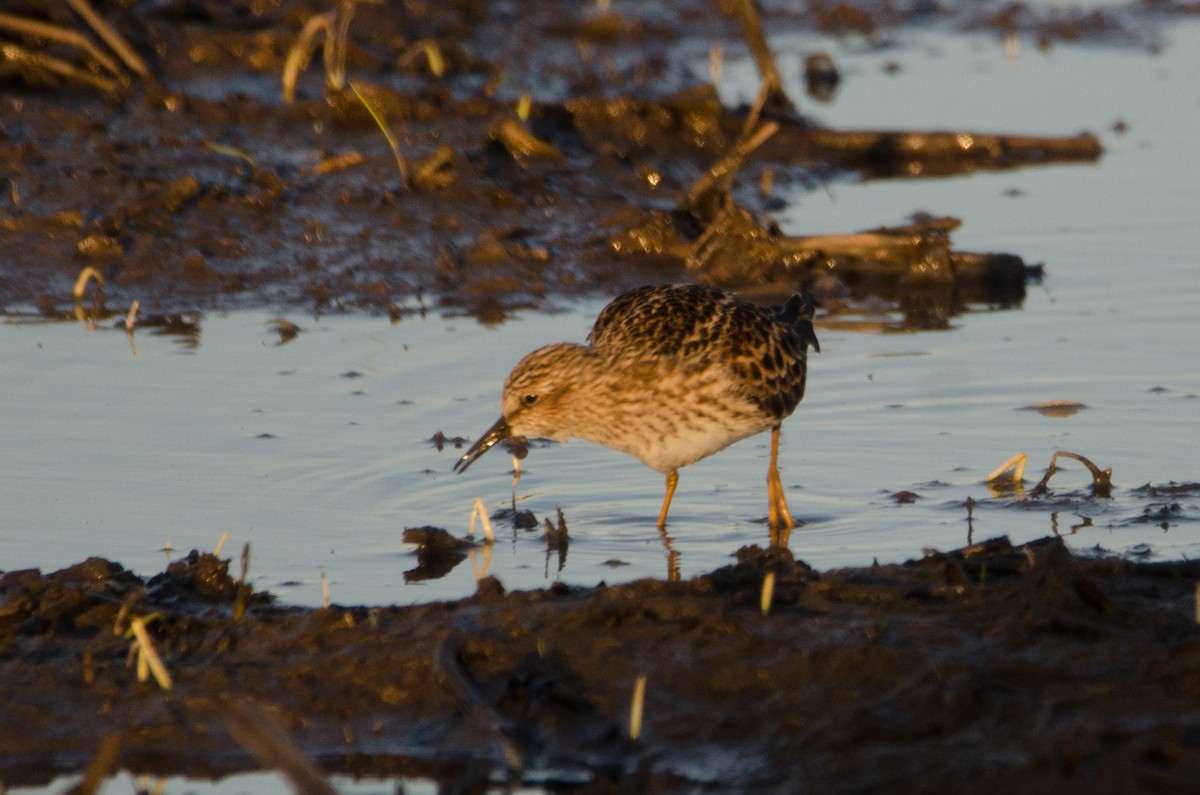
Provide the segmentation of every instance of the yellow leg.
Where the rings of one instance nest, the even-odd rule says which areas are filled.
[[[666,490],[664,499],[657,523],[657,527],[661,532],[665,529],[667,514],[678,483],[678,476],[677,472],[673,470],[666,475]]]
[[[790,530],[796,526],[787,506],[783,488],[777,469],[778,449],[780,426],[775,426],[771,432],[771,446],[769,468],[767,476],[770,536],[772,546],[787,546]]]
[[[666,492],[657,523],[657,528],[661,534],[665,550],[667,551],[668,581],[675,582],[680,580],[679,561],[679,554],[673,547],[671,539],[665,528],[669,507],[678,483],[678,476],[676,471],[671,471],[666,477]]]

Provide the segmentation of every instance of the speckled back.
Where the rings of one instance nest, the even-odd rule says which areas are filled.
[[[678,358],[709,363],[726,361],[737,382],[745,386],[746,396],[777,423],[792,413],[804,395],[806,380],[806,358],[809,345],[819,350],[812,324],[813,306],[806,296],[794,296],[785,307],[768,310],[710,287],[684,284],[641,287],[617,297],[600,314],[588,338],[595,350],[631,353],[647,358]]]

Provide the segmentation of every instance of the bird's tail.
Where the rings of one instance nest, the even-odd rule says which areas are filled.
[[[796,293],[784,305],[773,310],[780,321],[792,326],[796,331],[802,341],[816,352],[820,352],[820,346],[813,327],[814,305],[810,296],[806,293]]]

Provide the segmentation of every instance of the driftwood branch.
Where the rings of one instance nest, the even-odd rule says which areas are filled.
[[[762,108],[772,114],[791,115],[797,109],[785,92],[773,53],[767,43],[762,25],[760,12],[756,0],[735,0],[734,11],[743,30],[743,34],[759,73],[763,90],[761,95],[763,99]]]

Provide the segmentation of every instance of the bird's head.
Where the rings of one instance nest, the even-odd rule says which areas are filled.
[[[563,441],[569,436],[567,420],[572,409],[571,404],[581,372],[587,365],[589,349],[579,345],[564,343],[543,347],[529,354],[513,369],[505,383],[501,401],[502,416],[462,457],[455,466],[455,471],[461,472],[494,445],[508,438],[523,436],[543,437]]]

